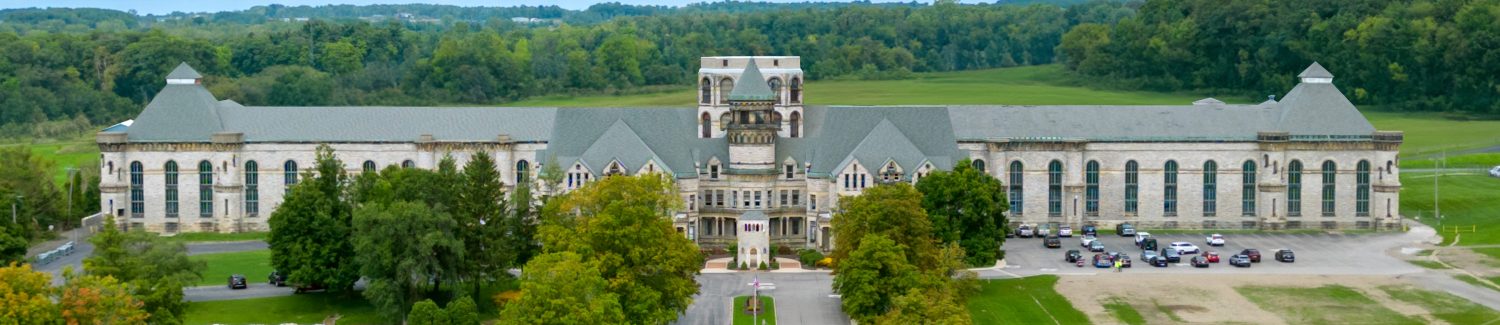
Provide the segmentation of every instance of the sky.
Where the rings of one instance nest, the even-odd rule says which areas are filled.
[[[167,14],[175,11],[190,12],[213,12],[243,10],[254,6],[276,4],[292,6],[308,5],[312,6],[346,4],[357,5],[423,3],[468,6],[504,7],[523,5],[531,6],[542,5],[556,5],[567,9],[580,10],[598,2],[616,2],[638,5],[658,5],[679,6],[691,3],[704,2],[709,0],[504,0],[317,0],[238,0],[234,1],[216,0],[198,0],[194,1],[174,0],[0,0],[0,9],[61,7],[114,9],[123,11],[134,10],[139,14]],[[809,0],[756,0],[772,2],[805,2]]]

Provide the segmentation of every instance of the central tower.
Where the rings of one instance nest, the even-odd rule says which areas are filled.
[[[749,61],[740,76],[742,80],[752,80],[732,89],[728,97],[729,111],[725,129],[730,151],[730,171],[750,171],[775,170],[775,141],[781,128],[779,116],[774,109],[777,97],[766,82],[753,82],[764,79],[754,59]]]

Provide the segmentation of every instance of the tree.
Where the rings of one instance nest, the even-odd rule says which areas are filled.
[[[26,146],[12,146],[0,149],[0,205],[5,209],[11,208],[11,203],[15,203],[17,219],[13,224],[8,215],[0,220],[0,241],[0,264],[20,260],[25,253],[27,243],[34,238],[41,236],[47,225],[60,224],[62,212],[58,208],[67,206],[61,202],[65,200],[55,183],[52,163],[35,154]]]
[[[842,198],[839,203],[839,208],[842,212],[832,223],[837,232],[835,239],[835,249],[830,256],[841,264],[861,245],[861,240],[870,234],[881,235],[893,241],[903,249],[904,255],[911,258],[912,264],[921,269],[933,269],[939,264],[936,258],[938,250],[933,235],[932,221],[922,207],[923,195],[908,183],[891,183],[866,189],[860,196]]]
[[[308,285],[325,287],[335,291],[350,289],[359,276],[358,268],[354,263],[354,251],[350,239],[352,235],[352,208],[345,190],[349,180],[343,168],[343,163],[336,158],[332,149],[323,144],[317,150],[317,160],[313,170],[303,174],[302,181],[292,187],[282,203],[271,216],[269,222],[271,230],[267,240],[272,253],[272,266],[288,276],[288,282],[301,286]]]
[[[414,304],[410,313],[406,318],[406,324],[411,325],[450,325],[449,320],[446,313],[432,300],[427,299]]]
[[[449,319],[449,325],[480,325],[478,309],[473,299],[468,296],[461,296],[447,304],[445,310]]]
[[[922,206],[930,217],[935,238],[947,243],[959,243],[969,255],[964,260],[971,266],[992,266],[997,259],[1003,258],[1003,253],[999,248],[1003,245],[1008,222],[1004,214],[1008,207],[1003,187],[999,180],[971,167],[969,159],[959,161],[953,171],[936,171],[921,179],[915,187],[922,193]]]
[[[522,174],[521,180],[516,184],[509,200],[509,205],[511,209],[504,219],[503,232],[505,236],[501,237],[506,243],[502,246],[514,252],[509,265],[517,266],[526,264],[540,249],[535,239],[537,228],[537,218],[534,211],[534,199],[532,195],[532,187],[533,181],[528,174]]]
[[[0,325],[41,324],[56,323],[59,319],[59,310],[52,300],[53,290],[50,286],[50,274],[34,271],[29,264],[19,264],[12,262],[5,267],[0,267]]]
[[[495,277],[510,277],[505,272],[514,262],[518,247],[508,245],[515,234],[506,233],[508,224],[504,189],[497,168],[489,153],[481,151],[474,154],[463,169],[461,187],[458,191],[457,209],[453,215],[459,226],[456,230],[457,238],[461,240],[467,261],[461,265],[455,276],[465,280],[478,281]],[[474,286],[476,295],[479,286]]]
[[[670,181],[657,175],[613,176],[601,179],[549,203],[543,212],[544,220],[538,235],[546,252],[575,252],[588,261],[597,262],[602,276],[609,281],[609,291],[619,296],[626,320],[642,323],[666,323],[676,319],[688,306],[699,288],[694,279],[703,262],[696,246],[672,228],[670,213],[682,209],[681,203]]]
[[[110,276],[85,275],[76,277],[69,272],[65,272],[67,281],[58,300],[62,319],[68,324],[154,324],[177,323],[181,321],[168,315],[159,315],[148,313],[149,307],[131,293],[130,286]]]
[[[578,254],[571,252],[559,252],[540,255],[526,265],[526,271],[521,276],[521,298],[505,306],[500,316],[501,324],[627,324],[618,296],[609,291],[609,283],[600,273],[597,262],[587,262]]]
[[[270,105],[281,106],[313,106],[326,105],[332,97],[333,87],[333,80],[325,73],[308,67],[292,66],[281,70],[277,70],[280,74],[275,77],[266,99]]]
[[[123,232],[118,230],[112,216],[106,218],[102,231],[89,239],[95,248],[94,253],[82,261],[89,276],[113,278],[126,285],[131,295],[141,302],[145,311],[150,314],[150,323],[179,323],[187,305],[182,290],[185,285],[197,282],[206,266],[203,262],[189,259],[184,245],[179,242],[171,242],[157,235],[138,230]]]
[[[355,261],[359,266],[360,274],[369,281],[363,295],[392,321],[398,321],[411,303],[442,289],[443,285],[457,283],[461,280],[454,275],[463,265],[465,258],[464,243],[455,236],[458,225],[449,214],[434,211],[420,203],[402,201],[388,204],[375,203],[363,206],[355,214],[355,228],[353,242],[356,253]]]
[[[858,248],[850,252],[849,256],[836,264],[834,284],[841,296],[843,310],[852,318],[862,323],[868,322],[890,310],[894,298],[918,286],[922,280],[917,267],[909,263],[903,246],[880,234],[868,234],[861,240]]]

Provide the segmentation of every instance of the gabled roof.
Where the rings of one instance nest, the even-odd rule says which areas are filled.
[[[837,165],[833,167],[832,171],[840,171],[855,160],[865,165],[868,170],[878,174],[877,169],[883,168],[886,162],[893,161],[907,173],[914,173],[917,166],[923,162],[928,161],[927,157],[902,131],[898,129],[888,119],[882,119],[864,138],[853,150],[849,156]]]
[[[155,96],[131,126],[127,135],[129,141],[158,142],[185,141],[190,142],[208,142],[213,134],[225,130],[217,108],[218,102],[211,93],[200,85],[194,84],[168,84]]]
[[[166,77],[166,79],[201,79],[203,76],[185,62],[182,62],[172,70]]]
[[[829,107],[806,107],[807,124],[805,128],[807,139],[778,139],[778,161],[789,155],[801,162],[813,164],[809,172],[815,175],[827,175],[836,172],[855,159],[872,166],[894,158],[909,175],[922,161],[930,161],[937,169],[951,169],[955,157],[960,156],[947,110],[941,107],[903,106],[851,106]]]
[[[749,62],[729,95],[729,100],[774,100],[775,94],[770,88],[754,60],[749,60]]]
[[[657,161],[659,165],[662,160],[624,120],[617,120],[579,157],[591,166],[607,166],[612,162],[618,162],[623,165],[627,173],[632,173],[642,167],[649,161]],[[671,173],[668,166],[662,166],[667,173]]]
[[[1314,61],[1311,65],[1298,75],[1299,78],[1332,78],[1334,77],[1331,73],[1318,63]]]

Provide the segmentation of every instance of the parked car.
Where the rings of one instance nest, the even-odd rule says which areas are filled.
[[[1071,237],[1073,233],[1073,229],[1069,226],[1068,225],[1064,225],[1060,227],[1059,226],[1058,235],[1060,237]]]
[[[1108,255],[1102,254],[1095,254],[1093,258],[1093,265],[1097,268],[1109,268],[1113,266],[1113,261],[1109,259]]]
[[[1220,257],[1218,253],[1213,251],[1204,251],[1201,255],[1208,261],[1211,263],[1220,263]]]
[[[1083,258],[1079,250],[1073,249],[1075,250],[1068,250],[1065,254],[1065,261],[1069,263],[1074,263]]]
[[[1162,256],[1172,263],[1181,263],[1181,254],[1177,250],[1170,248],[1163,248],[1161,251],[1161,256]]]
[[[1207,259],[1202,256],[1195,256],[1189,260],[1192,266],[1200,268],[1207,268],[1210,264]]]
[[[1489,171],[1489,174],[1494,177],[1500,177],[1500,166],[1496,166]]]
[[[1124,268],[1130,268],[1132,263],[1131,264],[1131,260],[1129,256],[1124,254],[1120,254],[1115,258],[1121,261],[1121,267]]]
[[[1291,263],[1295,261],[1295,257],[1293,251],[1289,249],[1279,249],[1274,252],[1274,259],[1281,262],[1287,263]]]
[[[1047,248],[1061,248],[1061,241],[1059,237],[1053,236],[1049,236],[1044,239],[1044,246]]]
[[[1245,255],[1250,261],[1255,263],[1259,263],[1261,259],[1261,254],[1257,249],[1253,248],[1248,248],[1241,251],[1239,255]]]
[[[295,289],[294,292],[295,294],[299,294],[307,292],[315,291],[319,291],[327,289],[316,284],[294,284]]]
[[[1216,233],[1211,235],[1206,238],[1207,245],[1212,246],[1222,246],[1226,244],[1226,240],[1224,236]]]
[[[1159,255],[1156,251],[1152,251],[1148,250],[1149,251],[1143,251],[1140,256],[1141,261],[1146,261],[1148,262],[1155,258],[1159,257]]]
[[[1134,236],[1134,244],[1139,247],[1140,246],[1142,241],[1148,238],[1152,238],[1150,233],[1148,232],[1137,232]]]
[[[1099,239],[1093,235],[1086,235],[1082,237],[1081,236],[1080,243],[1082,247],[1087,247],[1093,242],[1097,241]]]
[[[1090,242],[1089,251],[1094,252],[1101,252],[1105,251],[1105,249],[1104,244],[1100,241],[1095,241],[1091,243]]]
[[[1097,236],[1097,230],[1096,226],[1092,225],[1087,225],[1082,227],[1082,233],[1085,235]]]
[[[1018,227],[1016,231],[1018,237],[1025,238],[1029,238],[1033,237],[1034,232],[1030,226],[1022,224]]]
[[[228,279],[228,287],[231,289],[244,289],[248,287],[247,284],[246,279],[243,275],[239,274],[233,274]]]
[[[1136,231],[1133,225],[1129,223],[1121,223],[1116,226],[1116,231],[1118,235],[1126,237],[1135,235]]]
[[[1249,256],[1242,254],[1230,256],[1228,264],[1239,267],[1250,267],[1252,262]]]
[[[1195,245],[1191,243],[1187,242],[1172,242],[1169,248],[1174,249],[1180,254],[1196,254],[1200,253],[1200,249]]]
[[[1156,250],[1158,246],[1157,245],[1157,239],[1153,238],[1145,238],[1138,246],[1143,250]]]
[[[1153,256],[1152,259],[1148,260],[1149,264],[1156,267],[1168,267],[1170,263],[1165,257],[1159,256]]]
[[[1047,224],[1041,224],[1034,228],[1034,235],[1038,237],[1045,237],[1053,235],[1053,230],[1051,226]]]
[[[285,274],[283,274],[276,270],[272,270],[268,277],[268,283],[274,286],[279,287],[284,287],[286,284],[286,278]]]

